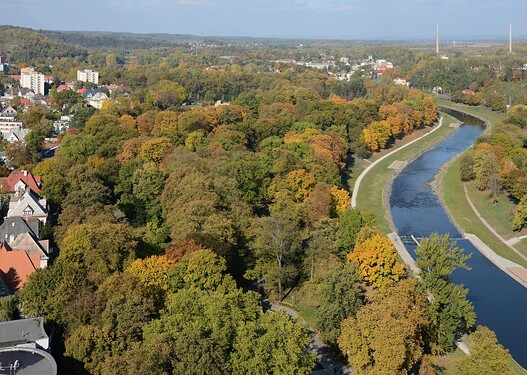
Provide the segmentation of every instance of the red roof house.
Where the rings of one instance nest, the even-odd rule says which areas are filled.
[[[37,253],[31,253],[23,250],[13,249],[3,240],[0,250],[0,271],[3,279],[11,291],[15,291],[21,288],[27,280],[27,277],[37,269],[40,269],[40,260],[41,256]]]
[[[28,187],[36,193],[40,195],[41,180],[40,176],[33,176],[30,171],[22,170],[16,170],[12,171],[8,177],[0,178],[0,190],[2,190],[14,193],[14,192],[25,191],[26,187]]]

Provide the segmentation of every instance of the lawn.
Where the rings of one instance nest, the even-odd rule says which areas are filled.
[[[436,99],[437,105],[440,106],[455,109],[469,114],[476,117],[480,118],[485,121],[491,124],[499,122],[507,116],[503,112],[494,112],[487,108],[482,106],[469,106],[462,104],[452,102],[448,100],[442,99]]]
[[[422,153],[436,144],[454,130],[448,125],[459,121],[446,114],[442,114],[444,118],[442,127],[435,132],[410,146],[391,155],[375,166],[363,179],[357,197],[357,208],[366,208],[375,213],[378,230],[384,233],[389,233],[392,231],[388,203],[384,200],[388,198],[386,195],[390,181],[393,177],[396,170],[388,168],[395,160],[407,161]],[[367,162],[363,160],[357,161],[356,166],[363,169],[371,162],[373,162],[388,152],[396,150],[424,132],[413,134],[413,138],[407,138],[395,144],[393,148],[376,154]]]
[[[460,179],[459,170],[459,166],[460,158],[458,158],[448,167],[442,179],[441,185],[442,187],[442,196],[446,206],[457,224],[462,228],[464,232],[471,233],[476,235],[499,255],[527,267],[527,262],[520,257],[484,227],[480,220],[477,218],[466,199],[464,192],[463,185]],[[506,209],[502,209],[499,215],[506,215]],[[480,200],[484,199],[484,195],[478,192]],[[493,221],[499,219],[492,219],[487,216],[486,220]],[[473,201],[477,201],[475,196]]]

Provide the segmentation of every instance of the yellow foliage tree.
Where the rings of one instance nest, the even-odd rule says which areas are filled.
[[[405,273],[403,264],[397,262],[397,253],[395,248],[391,241],[384,235],[380,234],[376,234],[362,242],[358,242],[355,246],[354,251],[347,254],[347,259],[353,262],[357,262],[359,266],[359,270],[366,282],[376,287],[384,287],[392,284],[400,279]]]
[[[336,212],[340,214],[346,210],[350,205],[350,197],[349,193],[345,190],[344,189],[340,189],[336,186],[332,186],[331,189],[331,193],[335,208]]]
[[[362,140],[371,151],[376,151],[385,147],[386,147],[391,135],[391,128],[390,123],[385,120],[381,121],[375,121],[371,123],[365,128],[363,129],[362,136]]]
[[[153,256],[143,259],[138,259],[133,262],[132,263],[127,270],[134,275],[137,276],[144,285],[158,287],[164,290],[168,290],[168,272],[171,264],[165,256]]]
[[[136,130],[137,128],[137,122],[135,118],[128,114],[123,114],[119,119],[119,123],[123,126],[127,128],[132,130]]]
[[[288,174],[287,179],[288,186],[293,194],[293,197],[296,202],[303,202],[308,196],[313,189],[316,183],[315,176],[307,172],[303,169],[299,169],[291,172]]]

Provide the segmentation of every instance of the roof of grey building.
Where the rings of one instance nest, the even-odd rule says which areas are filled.
[[[41,375],[57,375],[57,364],[53,357],[48,353],[40,349],[19,347],[15,347],[13,348],[8,348],[0,349],[0,374],[32,375],[36,374]]]
[[[0,322],[0,347],[11,346],[21,343],[35,342],[42,339],[48,339],[48,336],[45,331],[43,325],[44,320],[42,316],[36,318],[22,319],[4,322]]]

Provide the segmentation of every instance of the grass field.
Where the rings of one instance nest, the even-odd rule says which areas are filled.
[[[430,135],[404,149],[397,152],[383,160],[372,169],[368,173],[363,179],[357,197],[357,207],[370,209],[375,214],[378,229],[384,233],[388,233],[392,231],[388,212],[389,208],[385,205],[384,198],[390,182],[394,175],[396,170],[388,168],[394,161],[407,161],[420,154],[436,144],[453,130],[449,125],[459,121],[448,115],[442,114],[444,118],[442,127]],[[371,163],[383,156],[386,152],[390,152],[411,141],[411,137],[397,144],[391,149],[375,155],[370,160]],[[369,163],[361,160],[356,163],[360,170],[366,168]]]
[[[443,199],[450,213],[458,225],[467,233],[472,233],[476,235],[499,255],[527,267],[527,262],[520,257],[484,227],[471,208],[465,196],[462,181],[461,183],[459,172],[459,165],[460,159],[458,158],[449,166],[444,175],[441,185]],[[500,215],[504,215],[505,210],[501,210]]]

